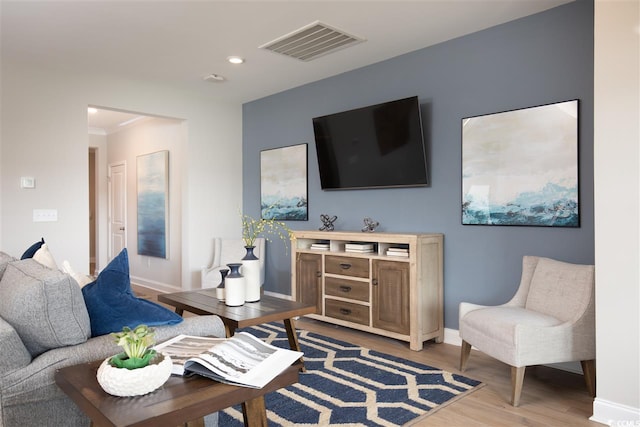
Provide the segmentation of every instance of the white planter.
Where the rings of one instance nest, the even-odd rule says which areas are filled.
[[[162,359],[145,367],[131,370],[124,368],[118,368],[114,367],[109,364],[109,358],[105,359],[100,366],[97,373],[97,378],[98,382],[104,391],[112,395],[122,397],[143,395],[152,392],[164,384],[169,378],[171,374],[172,366],[171,358],[167,355],[159,354],[158,356]]]

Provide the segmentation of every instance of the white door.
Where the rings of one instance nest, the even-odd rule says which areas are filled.
[[[121,250],[127,246],[126,220],[127,216],[126,195],[126,162],[109,164],[108,186],[109,192],[109,261],[119,254]]]

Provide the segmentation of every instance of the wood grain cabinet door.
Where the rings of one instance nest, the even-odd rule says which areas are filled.
[[[322,282],[322,256],[318,254],[301,253],[297,254],[296,271],[296,289],[299,301],[308,304],[316,306],[316,314],[323,314],[321,290]]]
[[[402,334],[409,334],[410,328],[409,314],[410,308],[410,277],[409,264],[405,262],[398,262],[382,260],[373,260],[372,289],[372,326],[378,328]]]

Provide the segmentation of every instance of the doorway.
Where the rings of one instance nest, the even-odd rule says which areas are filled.
[[[108,177],[108,227],[109,243],[108,248],[109,260],[115,258],[127,245],[127,235],[126,231],[127,219],[127,198],[126,185],[127,181],[126,172],[126,161],[109,164]]]
[[[131,283],[159,290],[174,291],[176,284],[182,283],[182,211],[184,207],[181,198],[183,162],[182,150],[186,143],[185,121],[179,119],[150,116],[136,113],[117,111],[95,107],[96,113],[89,115],[89,153],[90,173],[95,181],[90,180],[89,185],[95,196],[90,195],[90,214],[96,223],[92,222],[91,255],[90,271],[97,275],[124,247],[128,250]],[[168,176],[168,213],[167,258],[162,258],[142,253],[138,250],[139,226],[140,222],[138,205],[145,194],[139,191],[138,158],[160,151],[168,151]]]

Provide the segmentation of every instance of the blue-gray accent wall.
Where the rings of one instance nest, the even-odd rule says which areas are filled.
[[[318,229],[322,213],[337,215],[336,230],[361,230],[363,218],[368,216],[380,222],[379,232],[440,232],[444,234],[444,305],[445,327],[458,329],[458,303],[465,301],[483,304],[502,304],[512,297],[519,285],[522,255],[537,255],[578,263],[594,263],[593,137],[593,0],[580,0],[537,14],[251,102],[243,105],[243,201],[245,213],[258,217],[260,213],[260,150],[303,143],[308,143],[308,186],[309,220],[286,222],[294,230]],[[581,226],[577,228],[498,226],[461,226],[461,118],[563,101],[579,98],[579,194]],[[415,95],[419,96],[430,169],[430,186],[417,188],[321,191],[311,118],[318,116]],[[290,253],[277,238],[268,243],[265,290],[290,294]]]

